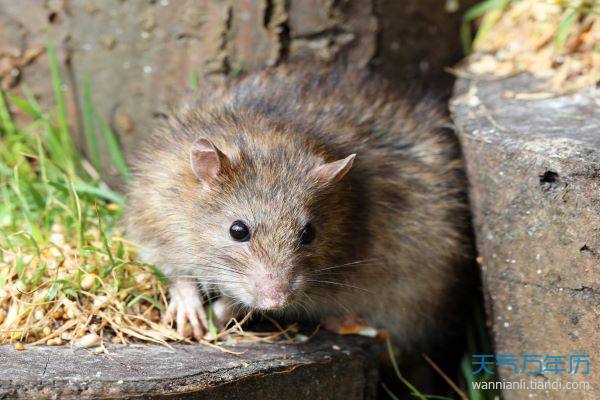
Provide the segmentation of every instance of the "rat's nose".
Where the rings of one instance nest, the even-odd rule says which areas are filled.
[[[287,303],[288,296],[282,292],[279,292],[273,295],[259,295],[256,303],[258,308],[268,310],[274,310],[283,308]]]
[[[252,283],[253,291],[256,307],[263,309],[278,309],[282,308],[287,304],[291,294],[291,288],[288,279],[281,274],[271,272],[261,271],[254,274]]]

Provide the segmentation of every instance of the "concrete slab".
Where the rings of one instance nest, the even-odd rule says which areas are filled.
[[[592,371],[599,367],[600,353],[600,102],[592,90],[554,98],[525,100],[515,98],[514,94],[531,92],[539,83],[530,76],[523,74],[503,80],[458,80],[451,106],[451,112],[461,140],[470,184],[470,197],[484,286],[489,325],[493,333],[496,354],[534,354],[567,356],[567,373],[556,373],[535,377],[540,381],[589,383],[592,389],[567,392],[563,390],[511,390],[504,393],[504,399],[596,399],[600,398],[600,373],[568,375],[568,355],[581,354],[589,356]],[[500,379],[515,381],[533,376],[520,373],[514,374],[512,368],[499,368]]]
[[[343,337],[326,333],[320,333],[308,342],[297,345],[267,344],[237,345],[229,348],[244,354],[234,355],[201,345],[175,345],[173,350],[160,346],[150,345],[108,346],[109,354],[95,355],[87,350],[72,350],[65,346],[61,347],[38,346],[18,352],[10,346],[0,346],[0,399],[31,398],[78,398],[225,399],[371,399],[375,397],[378,380],[376,343],[364,337]]]

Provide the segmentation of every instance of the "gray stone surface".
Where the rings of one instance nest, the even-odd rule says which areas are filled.
[[[110,346],[108,355],[94,355],[88,350],[71,350],[67,347],[33,347],[17,353],[11,346],[0,346],[0,399],[29,398],[96,398],[243,399],[374,399],[378,380],[377,363],[378,353],[374,341],[361,337],[343,337],[325,333],[321,333],[306,343],[298,345],[263,344],[239,345],[229,348],[237,352],[244,351],[242,355],[233,355],[201,345],[174,345],[174,351],[162,346],[148,345]]]
[[[600,103],[591,89],[572,95],[546,99],[522,100],[514,98],[514,94],[532,91],[539,83],[526,74],[502,80],[458,80],[451,106],[452,115],[462,142],[470,185],[470,196],[482,272],[489,326],[492,330],[496,354],[518,354],[529,353],[547,355],[589,354],[592,362],[592,373],[588,375],[548,374],[542,380],[590,382],[592,390],[508,391],[503,395],[507,399],[549,398],[600,399],[600,197]],[[501,379],[517,381],[532,376],[510,375],[511,369],[499,369]]]

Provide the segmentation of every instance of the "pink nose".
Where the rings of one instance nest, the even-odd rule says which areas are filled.
[[[284,307],[288,301],[291,293],[291,289],[289,283],[285,277],[271,273],[262,272],[256,274],[253,280],[253,285],[255,302],[257,307],[263,309],[279,309]]]

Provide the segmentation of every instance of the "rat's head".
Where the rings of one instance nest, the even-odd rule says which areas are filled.
[[[353,164],[354,154],[332,161],[325,161],[322,156],[301,149],[308,146],[291,145],[286,138],[236,139],[237,143],[222,139],[210,140],[200,137],[189,148],[190,169],[193,182],[189,204],[193,204],[189,221],[194,243],[191,256],[201,279],[242,306],[260,310],[278,310],[300,303],[309,290],[316,290],[314,276],[345,247],[351,233],[344,225],[351,221],[348,197],[351,193],[348,177],[343,179]]]

